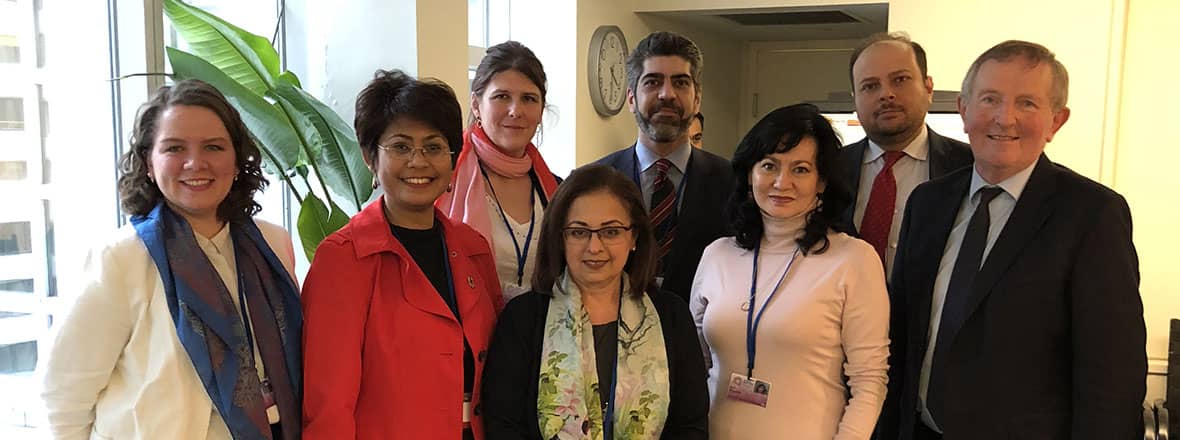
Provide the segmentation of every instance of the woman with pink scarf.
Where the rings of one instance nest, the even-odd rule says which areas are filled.
[[[505,301],[530,290],[540,226],[545,208],[560,180],[551,173],[532,140],[541,121],[545,106],[547,80],[541,63],[530,49],[514,40],[489,47],[472,81],[471,118],[452,178],[452,191],[444,194],[435,205],[451,218],[466,223],[481,233],[492,248]]]

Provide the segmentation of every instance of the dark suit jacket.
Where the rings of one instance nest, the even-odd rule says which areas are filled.
[[[674,243],[665,263],[665,277],[661,288],[676,294],[687,302],[690,296],[693,279],[704,248],[720,237],[731,235],[726,217],[727,203],[734,184],[732,167],[727,160],[711,153],[693,148],[688,164],[687,179],[678,213],[678,222]],[[595,162],[613,167],[634,179],[638,170],[635,151],[636,145],[613,153]]]
[[[969,145],[956,140],[942,136],[927,127],[929,148],[928,163],[930,167],[929,173],[931,181],[954,171],[972,164],[973,158]],[[843,223],[852,231],[858,231],[859,225],[854,224],[854,217],[857,201],[860,196],[858,193],[863,165],[864,154],[868,147],[869,139],[866,137],[859,141],[845,146],[840,151],[841,175],[845,178],[844,182],[852,193],[853,199],[842,218]],[[901,217],[893,221],[902,221]]]
[[[1146,376],[1145,331],[1136,252],[1132,243],[1131,215],[1123,196],[1041,156],[1003,229],[974,281],[961,326],[937,341],[933,368],[939,371],[944,399],[941,427],[947,439],[1120,440],[1142,435],[1140,418]],[[973,169],[967,168],[918,186],[908,201],[892,278],[891,362],[889,392],[878,431],[884,439],[911,439],[917,418],[919,374],[928,339],[933,285],[956,214],[968,190]]]

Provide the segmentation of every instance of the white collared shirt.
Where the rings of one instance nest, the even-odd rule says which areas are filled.
[[[892,167],[896,185],[896,196],[892,221],[889,232],[885,263],[886,278],[891,272],[906,202],[914,189],[920,184],[929,180],[930,175],[928,163],[929,148],[927,127],[923,125],[922,129],[916,138],[902,150],[904,154]],[[875,179],[885,165],[884,149],[870,139],[864,155],[854,214],[854,224],[858,231],[862,223]]]
[[[941,318],[952,273],[971,217],[980,201],[979,190],[987,186],[999,187],[1004,191],[989,203],[989,226],[987,239],[981,260],[981,267],[985,264],[990,251],[1007,222],[1036,165],[1036,161],[1032,165],[995,185],[988,184],[974,168],[968,194],[963,200],[957,214],[940,262],[932,293],[930,325],[928,329],[928,347],[924,355],[919,384],[919,408],[923,422],[932,428],[941,431],[934,421],[926,405],[930,374]]]
[[[654,187],[654,182],[658,172],[654,166],[655,162],[662,158],[668,159],[674,165],[668,169],[668,177],[678,191],[687,168],[692,151],[691,144],[686,143],[666,156],[660,156],[643,144],[641,140],[637,140],[635,150],[638,162],[637,167],[640,173],[640,188],[642,192],[644,207],[650,211],[650,203]],[[677,199],[677,210],[683,205]]]

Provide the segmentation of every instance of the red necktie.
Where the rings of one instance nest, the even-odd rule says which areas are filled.
[[[900,151],[885,151],[885,164],[874,180],[869,199],[859,231],[862,238],[874,247],[884,263],[896,204],[896,182],[892,170],[893,165],[905,154]]]

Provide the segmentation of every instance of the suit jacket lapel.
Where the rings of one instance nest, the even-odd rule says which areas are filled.
[[[697,236],[700,222],[693,222],[693,218],[700,218],[705,215],[702,211],[713,209],[724,209],[720,207],[699,206],[704,194],[717,189],[709,186],[715,180],[713,171],[705,165],[705,161],[695,160],[696,150],[691,153],[683,179],[688,179],[681,194],[682,199],[677,201],[680,205],[677,215],[677,238],[673,246],[678,251],[670,253],[669,257],[674,261],[678,260],[677,255],[683,255],[687,253],[683,247],[688,246],[692,240],[686,238]]]
[[[854,224],[855,218],[855,211],[859,195],[859,188],[863,164],[864,154],[868,144],[868,137],[845,147],[848,151],[842,153],[842,164],[845,168],[844,175],[849,176],[849,180],[846,183],[850,186],[848,189],[852,195],[852,199],[843,216],[846,223],[853,231],[858,231],[859,225]]]
[[[911,326],[911,340],[925,342],[930,325],[930,317],[934,285],[945,250],[946,245],[956,217],[969,188],[972,173],[967,172],[950,182],[946,191],[939,192],[928,220],[914,231],[921,230],[928,240],[920,242],[921,247],[914,250],[914,257],[907,260],[923,262],[916,270],[921,271],[913,276],[919,283],[910,290],[916,297],[909,298],[912,312],[917,313],[915,320],[916,325]],[[918,357],[925,354],[918,352]],[[915,212],[916,217],[922,214]]]
[[[1054,207],[1051,201],[1055,188],[1057,171],[1043,154],[1038,162],[1013,210],[974,281],[964,314],[965,320],[975,311],[1010,267],[1021,251],[1029,244],[1051,214]]]
[[[946,169],[950,166],[950,153],[943,137],[927,127],[930,160],[929,165],[929,175],[932,180],[943,175],[950,170]]]

